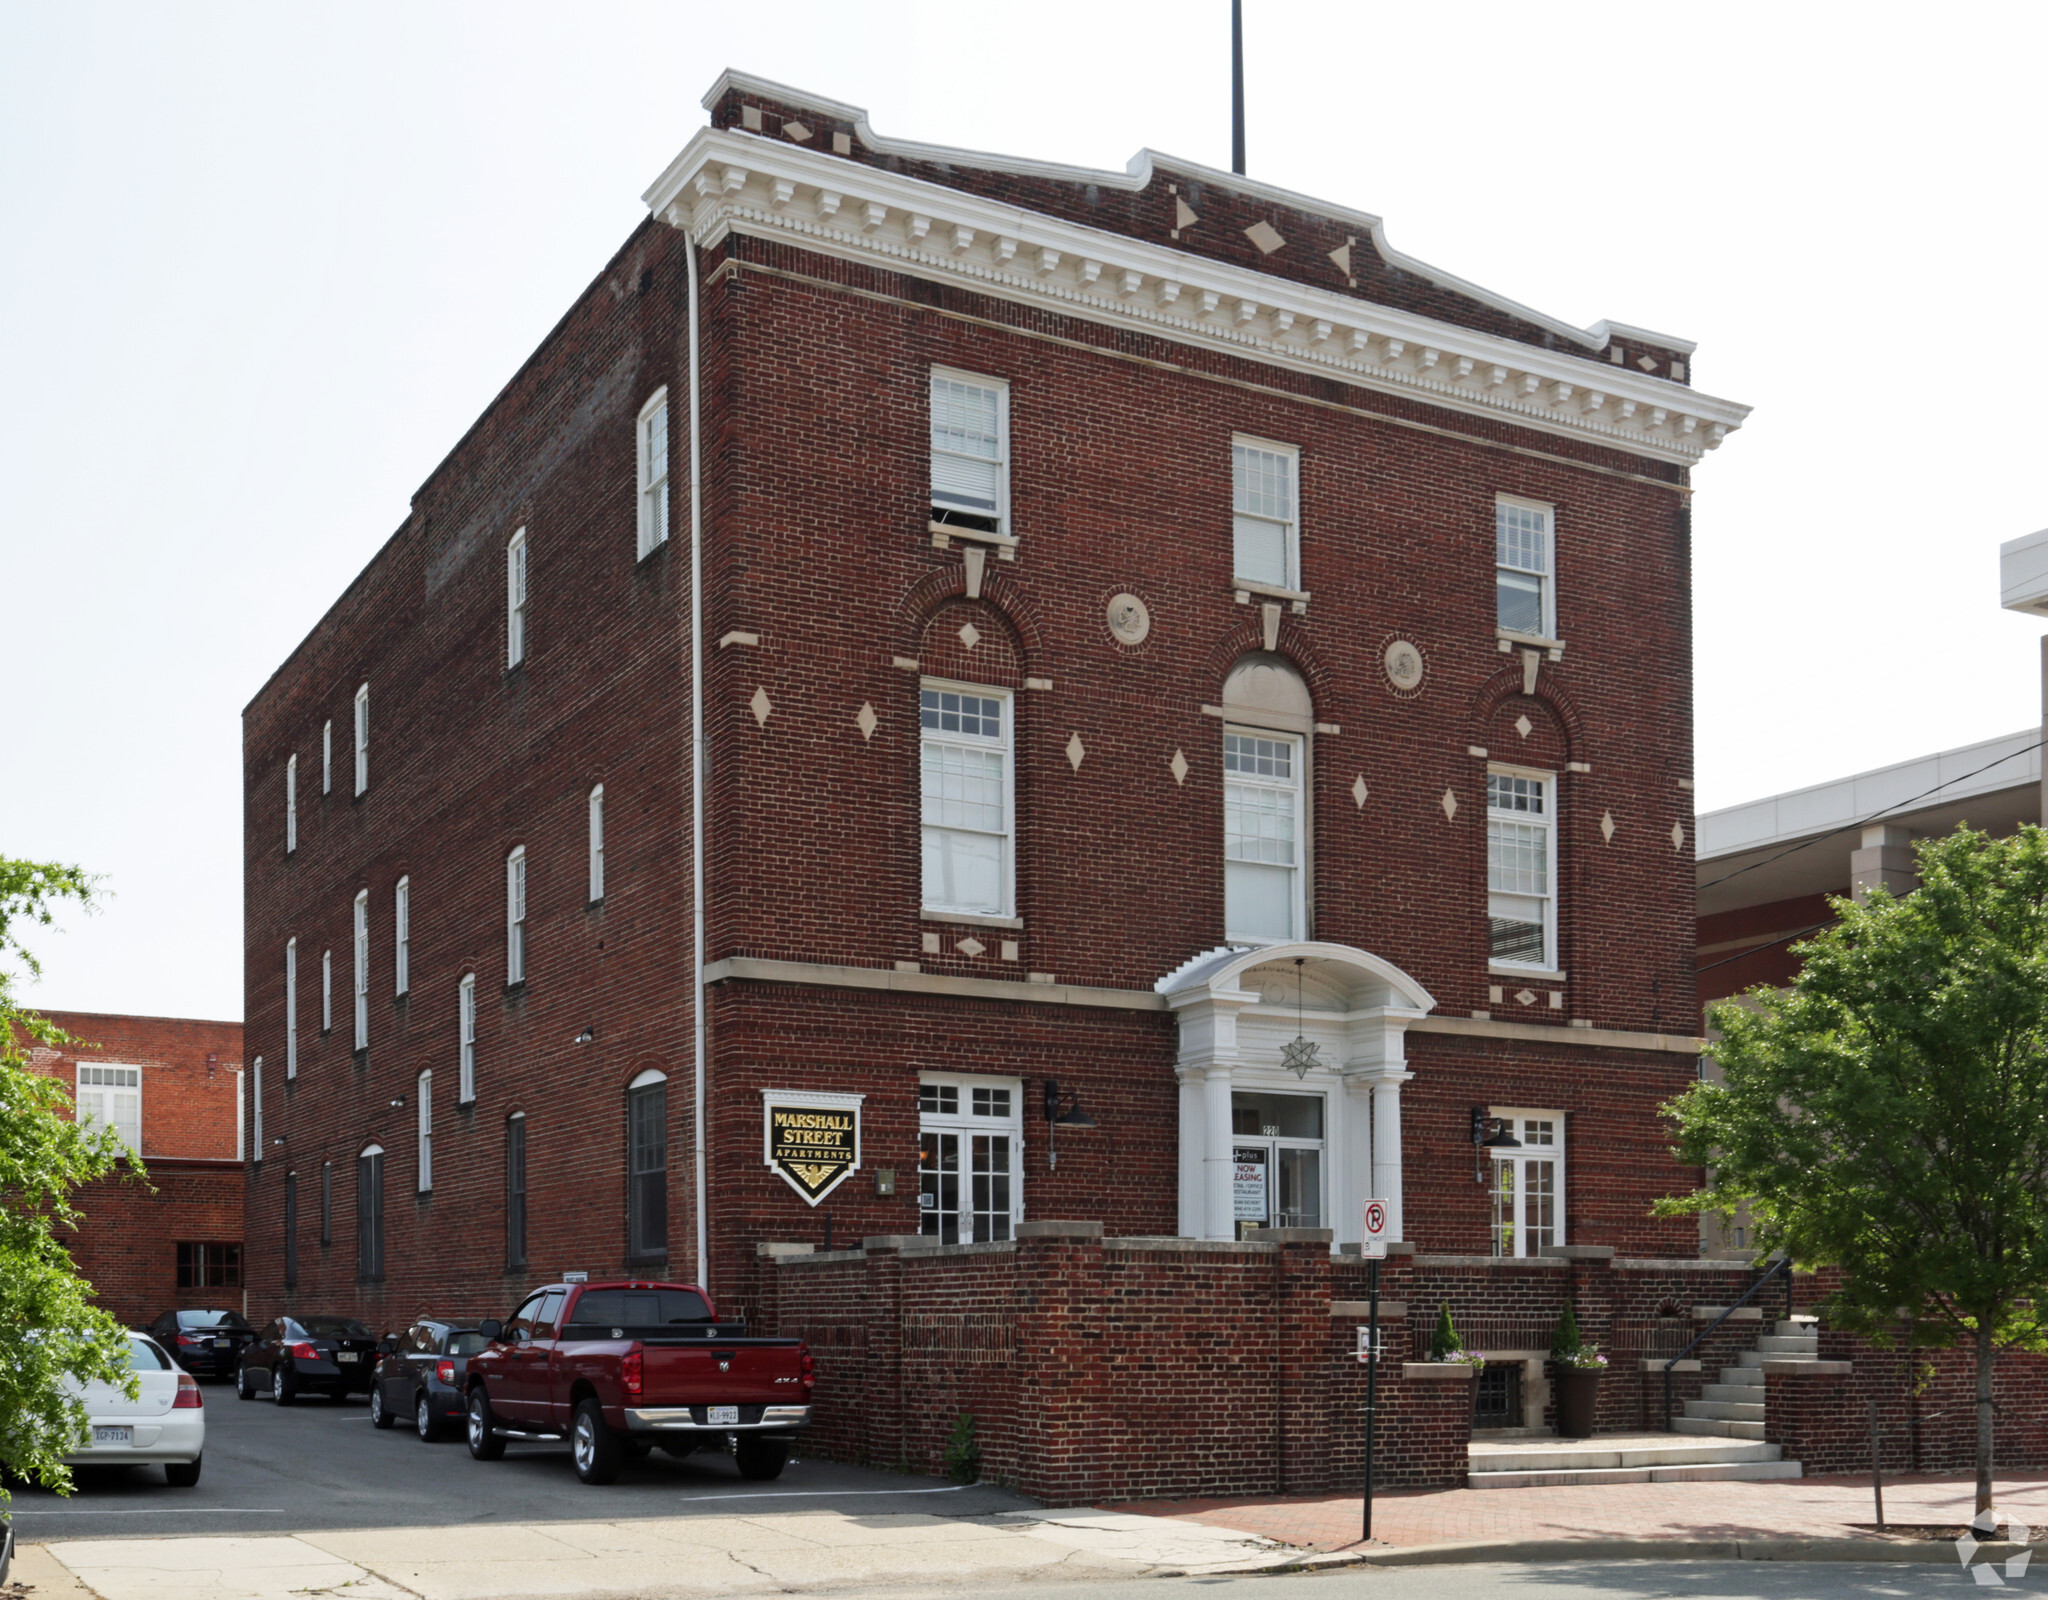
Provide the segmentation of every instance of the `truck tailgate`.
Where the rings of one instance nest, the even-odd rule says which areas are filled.
[[[694,1342],[688,1345],[648,1342],[644,1347],[644,1404],[657,1406],[699,1403],[803,1403],[800,1347],[793,1341],[758,1341]]]

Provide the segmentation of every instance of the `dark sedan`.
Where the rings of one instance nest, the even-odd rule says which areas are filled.
[[[233,1377],[239,1368],[243,1350],[257,1338],[255,1332],[235,1309],[185,1309],[165,1311],[144,1329],[187,1372],[196,1377]]]
[[[389,1428],[402,1418],[409,1418],[420,1439],[430,1442],[442,1438],[451,1422],[460,1423],[466,1414],[465,1386],[469,1358],[485,1349],[489,1342],[480,1331],[437,1319],[420,1319],[402,1335],[387,1337],[379,1346],[382,1356],[371,1393],[371,1420],[376,1427]]]
[[[237,1394],[247,1401],[266,1391],[279,1405],[290,1404],[302,1393],[321,1393],[338,1400],[372,1390],[379,1341],[369,1328],[353,1318],[319,1315],[283,1316],[264,1326],[244,1352],[237,1374]]]

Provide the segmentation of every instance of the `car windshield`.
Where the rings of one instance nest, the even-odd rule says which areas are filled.
[[[238,1312],[230,1309],[192,1309],[176,1312],[177,1325],[184,1329],[201,1328],[247,1329],[249,1325]]]
[[[447,1354],[458,1357],[466,1357],[478,1354],[488,1347],[488,1342],[481,1333],[473,1331],[463,1331],[450,1335],[448,1341]]]
[[[373,1337],[369,1328],[355,1319],[337,1317],[309,1316],[295,1319],[308,1335],[318,1338],[358,1338]]]
[[[131,1335],[128,1341],[128,1365],[130,1370],[138,1372],[151,1372],[167,1370],[172,1366],[169,1358],[151,1341],[138,1336]]]

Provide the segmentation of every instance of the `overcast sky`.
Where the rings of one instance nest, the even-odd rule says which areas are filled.
[[[240,1017],[240,710],[403,517],[413,491],[644,214],[637,196],[704,120],[699,96],[728,64],[868,108],[879,133],[1117,169],[1141,146],[1228,167],[1227,4],[698,4],[106,5],[0,7],[0,584],[10,635],[0,692],[0,854],[76,861],[106,876],[105,909],[43,938],[42,1007]],[[1747,427],[1696,469],[1698,799],[1703,810],[2022,727],[2038,717],[2037,625],[1997,608],[1996,545],[2048,523],[2042,459],[2048,368],[2039,69],[2048,41],[2042,8],[1465,4],[1403,7],[1248,0],[1249,170],[1257,178],[1382,215],[1395,247],[1579,325],[1609,318],[1698,340],[1696,384],[1757,408]]]

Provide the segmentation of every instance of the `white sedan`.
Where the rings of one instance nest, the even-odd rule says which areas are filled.
[[[197,1380],[181,1371],[154,1339],[139,1333],[128,1334],[130,1366],[138,1384],[138,1398],[131,1400],[117,1386],[96,1382],[73,1386],[90,1415],[90,1442],[63,1458],[70,1465],[98,1466],[161,1463],[170,1486],[191,1487],[199,1481],[205,1432],[203,1401]]]

